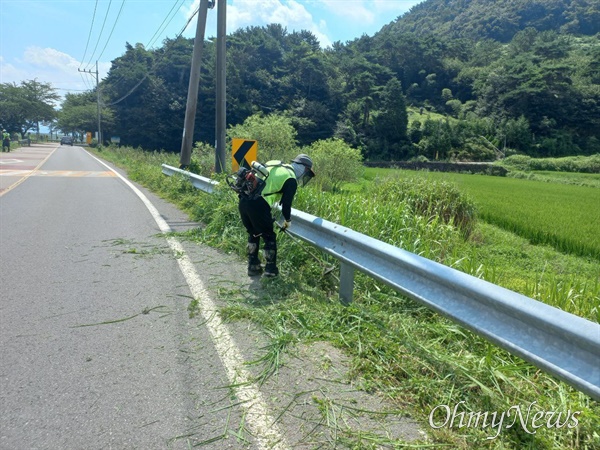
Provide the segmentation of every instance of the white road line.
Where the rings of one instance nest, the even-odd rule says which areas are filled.
[[[252,378],[243,365],[243,357],[227,328],[221,319],[216,306],[205,287],[196,270],[180,242],[173,236],[166,239],[172,251],[178,256],[177,261],[193,296],[201,306],[202,315],[213,340],[216,349],[225,368],[233,390],[241,400],[241,405],[246,411],[246,422],[261,449],[278,450],[285,450],[289,447],[274,420],[269,413],[267,405],[258,387],[251,382]],[[102,161],[88,153],[93,158],[113,172],[142,200],[163,233],[168,233],[172,231],[168,224],[160,215],[158,211],[146,196],[128,180]]]

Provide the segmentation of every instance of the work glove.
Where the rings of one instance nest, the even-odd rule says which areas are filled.
[[[283,232],[284,231],[287,230],[291,225],[291,221],[284,220],[284,221],[281,228]]]

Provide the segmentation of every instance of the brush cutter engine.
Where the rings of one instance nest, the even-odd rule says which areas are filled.
[[[241,167],[238,172],[229,176],[226,180],[229,186],[242,198],[253,200],[260,196],[266,184],[263,178],[264,174],[253,167],[252,169]]]

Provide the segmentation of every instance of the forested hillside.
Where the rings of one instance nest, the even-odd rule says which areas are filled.
[[[382,31],[392,31],[400,33],[411,32],[421,35],[432,34],[452,39],[465,38],[474,40],[491,39],[505,43],[509,43],[515,34],[528,27],[541,31],[553,30],[563,33],[579,35],[594,35],[600,31],[600,4],[593,0],[503,0],[499,1],[479,0],[429,0],[413,7],[409,13],[386,27]]]
[[[385,27],[378,33],[324,49],[309,31],[289,32],[280,26],[252,27],[229,34],[227,42],[227,123],[234,126],[254,114],[277,114],[285,116],[297,128],[300,145],[335,136],[361,149],[367,160],[397,160],[417,157],[433,159],[490,160],[517,152],[537,156],[554,156],[600,153],[600,8],[596,0],[507,0],[490,2],[485,0],[427,0]],[[122,144],[177,151],[180,147],[193,40],[181,38],[166,40],[161,49],[148,51],[141,45],[127,45],[124,55],[114,60],[108,77],[102,82],[101,90],[109,120],[105,125],[110,134],[120,136]],[[204,50],[195,140],[214,143],[215,41],[207,40]],[[75,96],[69,96],[58,124],[65,131],[82,130],[68,112],[69,104],[79,104]]]

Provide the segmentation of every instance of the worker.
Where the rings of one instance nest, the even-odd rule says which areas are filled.
[[[10,141],[11,143],[10,135],[4,128],[2,131],[2,152],[4,152],[4,148],[7,147],[7,151],[10,152]]]
[[[304,154],[300,154],[292,160],[290,164],[285,164],[280,161],[270,161],[265,164],[266,171],[265,184],[259,196],[239,196],[239,210],[242,222],[248,233],[247,253],[248,257],[248,276],[256,276],[261,274],[265,277],[276,277],[279,273],[277,266],[277,249],[276,236],[273,229],[273,220],[270,209],[276,204],[280,204],[284,221],[281,230],[287,230],[291,224],[291,206],[298,187],[304,187],[315,175],[312,168],[313,163],[310,157]],[[264,255],[266,263],[263,271],[259,257],[259,246],[261,236],[264,242]]]

